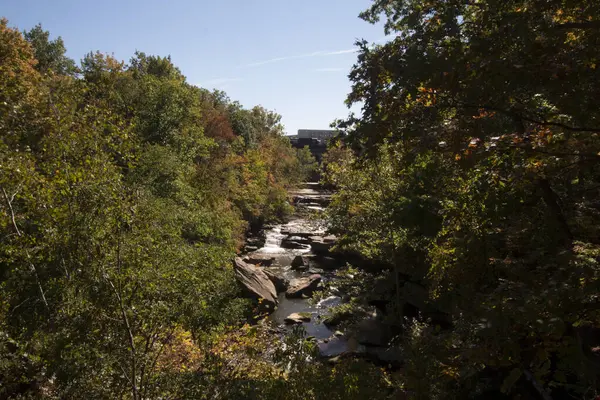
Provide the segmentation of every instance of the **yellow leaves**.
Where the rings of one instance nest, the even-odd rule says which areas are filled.
[[[348,214],[352,216],[353,215],[358,215],[361,213],[362,209],[363,208],[359,205],[361,204],[351,204],[348,210]]]
[[[442,363],[441,362],[442,368],[442,374],[443,374],[453,379],[458,379],[460,376],[459,370],[457,367],[453,366],[449,366]]]
[[[418,88],[417,87],[417,91],[421,93],[421,94],[417,96],[416,102],[420,103],[426,106],[431,106],[435,104],[436,104],[437,98],[437,90],[432,88],[427,88],[422,86]]]
[[[188,371],[197,368],[201,359],[201,354],[200,350],[193,341],[190,332],[178,327],[176,327],[171,335],[166,335],[162,340],[164,347],[157,360],[157,368],[159,371],[180,372]],[[159,343],[156,348],[160,347]]]
[[[565,44],[566,43],[568,43],[577,41],[580,36],[574,32],[568,32],[566,36]]]

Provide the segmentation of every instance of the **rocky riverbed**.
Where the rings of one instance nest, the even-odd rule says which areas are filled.
[[[245,253],[235,261],[236,273],[248,296],[258,299],[262,310],[269,314],[267,320],[283,333],[300,324],[308,336],[317,341],[321,356],[329,358],[349,353],[368,355],[386,362],[398,359],[398,354],[391,354],[387,346],[391,336],[378,317],[377,310],[373,307],[364,314],[363,319],[349,332],[338,331],[336,325],[324,323],[331,314],[331,309],[345,302],[344,294],[330,289],[335,286],[336,270],[345,265],[346,260],[330,252],[338,238],[327,233],[320,220],[313,216],[324,210],[330,200],[330,195],[319,188],[317,183],[308,183],[292,193],[297,212],[289,222],[269,227],[261,235],[249,239]],[[311,299],[315,292],[320,292],[319,301]]]

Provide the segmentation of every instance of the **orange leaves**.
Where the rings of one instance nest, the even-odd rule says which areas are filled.
[[[468,145],[468,148],[473,149],[477,148],[482,141],[478,138],[471,138],[471,139]]]
[[[490,111],[488,111],[484,109],[480,109],[478,110],[479,114],[477,115],[472,116],[473,119],[490,118],[495,116],[496,114],[496,112]]]
[[[232,142],[236,137],[234,133],[230,123],[226,115],[217,111],[214,111],[207,116],[207,120],[205,128],[205,132],[206,136],[219,140],[222,140],[228,142]]]
[[[416,101],[426,106],[431,106],[436,104],[437,99],[437,95],[438,93],[436,89],[423,87],[422,86],[418,88],[417,87],[417,91],[422,93],[417,96]]]

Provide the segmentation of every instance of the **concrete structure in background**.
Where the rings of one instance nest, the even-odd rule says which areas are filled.
[[[311,152],[320,163],[323,155],[327,148],[327,142],[335,135],[336,131],[332,130],[319,130],[299,129],[297,135],[288,136],[293,147],[302,148],[308,146]]]
[[[334,136],[336,131],[332,130],[319,130],[303,129],[299,129],[297,137],[299,138],[325,140],[327,140]]]

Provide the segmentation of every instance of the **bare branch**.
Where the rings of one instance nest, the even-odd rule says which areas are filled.
[[[14,194],[9,200],[9,198],[4,188],[2,188],[2,191],[10,212],[12,222],[18,236],[21,237],[22,235],[18,227],[16,222],[15,215],[12,205],[12,201],[14,198]]]

